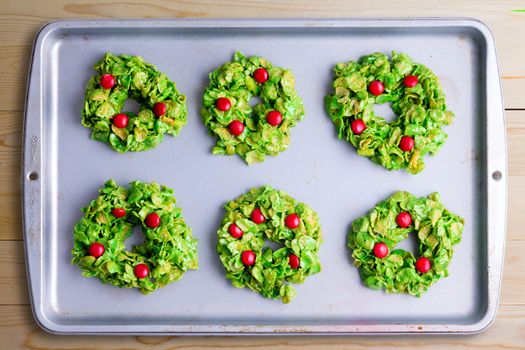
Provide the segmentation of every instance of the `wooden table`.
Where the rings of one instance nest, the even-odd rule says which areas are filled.
[[[525,235],[522,231],[525,226],[524,204],[525,200],[525,14],[511,11],[525,8],[525,1],[467,1],[445,0],[428,2],[410,1],[399,4],[387,0],[375,1],[289,1],[277,0],[237,1],[230,0],[172,1],[115,0],[103,3],[99,0],[68,1],[64,0],[0,0],[0,265],[0,349],[162,349],[243,348],[266,347],[273,349],[287,349],[306,348],[312,349],[433,348],[461,349],[474,348],[501,349],[525,349]],[[21,135],[26,81],[32,43],[36,30],[48,21],[60,18],[227,17],[381,17],[386,16],[461,16],[476,17],[487,23],[493,32],[498,50],[506,110],[509,162],[509,200],[507,240],[503,284],[498,315],[493,325],[482,334],[469,336],[397,337],[274,337],[269,338],[122,337],[55,336],[42,331],[34,322],[29,303],[22,242],[20,184]]]

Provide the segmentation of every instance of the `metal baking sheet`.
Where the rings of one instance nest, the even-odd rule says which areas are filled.
[[[490,32],[482,23],[471,19],[357,19],[353,20],[159,20],[61,21],[50,23],[39,31],[35,42],[27,95],[23,167],[24,231],[31,297],[35,320],[46,330],[57,333],[170,334],[339,334],[374,333],[469,333],[484,330],[495,317],[500,286],[505,233],[507,168],[503,110],[495,47]],[[330,91],[333,64],[377,51],[389,53],[393,50],[407,53],[416,61],[431,67],[440,78],[451,110],[457,115],[454,124],[445,128],[450,138],[437,156],[426,159],[426,169],[415,177],[402,171],[390,172],[357,155],[351,145],[337,139],[332,123],[323,108],[323,96]],[[145,297],[136,290],[121,289],[82,277],[79,268],[70,264],[73,227],[82,215],[79,209],[96,197],[98,188],[110,177],[125,185],[135,179],[158,182],[173,188],[185,217],[198,240],[200,270],[188,272],[181,280]],[[320,215],[325,238],[319,254],[324,270],[297,287],[298,296],[289,306],[249,291],[232,287],[215,252],[216,230],[223,214],[221,205],[251,188],[268,183],[311,205]],[[366,213],[374,204],[398,190],[407,190],[422,196],[438,190],[446,207],[465,218],[465,231],[450,266],[450,276],[437,282],[421,299],[407,295],[391,295],[363,287],[346,246],[346,233],[352,220]],[[239,157],[212,156],[213,138],[209,136],[199,117],[202,91],[208,82],[207,74],[231,58],[236,49],[248,55],[263,55],[277,65],[290,68],[295,73],[298,92],[305,102],[306,118],[293,129],[290,149],[259,164],[247,167]],[[89,140],[89,130],[79,124],[85,88],[95,62],[106,52],[140,55],[171,77],[188,99],[189,121],[177,138],[167,137],[156,149],[140,153],[117,154],[105,144]],[[412,250],[409,240],[400,245]]]

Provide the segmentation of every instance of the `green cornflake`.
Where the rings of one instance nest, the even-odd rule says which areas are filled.
[[[187,109],[184,95],[180,94],[175,85],[166,75],[158,71],[156,67],[146,62],[139,56],[122,55],[116,56],[110,53],[106,53],[105,57],[93,67],[98,73],[91,77],[86,90],[84,106],[82,113],[82,124],[92,130],[91,139],[107,143],[115,150],[121,153],[128,151],[144,151],[155,147],[162,141],[164,132],[176,136],[186,123]],[[125,112],[129,119],[127,127],[120,129],[111,124],[113,116],[121,112],[128,97],[142,104],[137,115],[130,112]],[[104,74],[110,74],[116,79],[116,84],[110,89],[105,89],[100,86],[100,77]],[[159,101],[166,105],[166,113],[162,116],[156,117],[153,112],[153,107]]]
[[[155,183],[132,182],[128,188],[119,186],[113,180],[109,180],[99,192],[99,197],[81,210],[86,214],[75,226],[73,236],[74,242],[72,263],[80,266],[85,277],[98,277],[102,282],[128,288],[137,287],[145,295],[181,278],[187,270],[198,268],[197,251],[197,241],[183,219],[181,209],[176,206],[176,200],[173,196],[173,190]],[[133,246],[132,251],[127,251],[124,242],[131,234],[134,225],[140,225],[145,236],[144,244]],[[145,263],[151,271],[147,278],[137,279],[133,271],[135,265]],[[146,216],[153,212],[157,213],[161,220],[160,225],[154,229],[147,227],[144,223]],[[94,241],[103,244],[105,248],[104,254],[96,259],[87,252]],[[110,213],[115,208],[123,208],[127,215],[118,219]]]
[[[452,123],[454,114],[446,108],[445,97],[438,79],[432,71],[422,64],[414,63],[408,55],[392,52],[392,59],[381,53],[376,53],[362,57],[357,61],[336,64],[334,68],[335,77],[333,83],[334,93],[325,96],[325,106],[336,127],[339,138],[347,141],[357,148],[358,154],[369,158],[389,170],[406,169],[409,173],[416,174],[424,169],[424,156],[428,153],[435,155],[446,141],[447,135],[441,128]],[[399,117],[390,123],[374,113],[373,105],[392,101],[392,111]],[[412,151],[404,152],[398,147],[402,136],[411,136],[416,143]],[[383,94],[376,96],[367,91],[368,84],[375,80],[382,81],[385,90]],[[366,125],[366,129],[359,135],[352,133],[351,122],[360,118]],[[409,75],[418,76],[418,84],[412,88],[404,87],[403,78]]]
[[[306,277],[321,272],[321,265],[317,254],[322,240],[318,215],[308,205],[298,202],[283,191],[279,191],[267,186],[252,189],[247,193],[230,202],[225,205],[226,214],[218,231],[217,251],[226,271],[226,277],[232,281],[233,286],[240,288],[247,287],[268,298],[281,299],[283,303],[289,303],[297,293],[292,285],[287,283],[303,283]],[[251,250],[256,254],[256,260],[253,266],[244,266],[241,259],[242,251]],[[289,229],[284,222],[286,216],[295,213],[300,217],[300,225],[295,229]],[[255,224],[251,219],[251,213],[256,208],[260,209],[266,220],[263,224]],[[236,224],[244,233],[241,238],[235,238],[231,236],[228,230],[232,223]],[[289,264],[289,257],[292,253],[299,257],[300,265],[298,269],[292,269]],[[274,251],[265,245],[266,240],[280,244],[282,247]]]
[[[426,197],[418,198],[407,192],[398,192],[389,198],[379,203],[366,215],[355,220],[348,235],[348,245],[352,250],[355,266],[359,268],[361,277],[366,286],[373,289],[384,289],[389,293],[408,293],[415,296],[421,296],[435,282],[441,278],[448,276],[448,267],[453,255],[453,246],[460,242],[464,225],[463,219],[447,210],[440,201],[439,193],[433,193]],[[394,249],[397,244],[403,240],[407,239],[409,235],[417,235],[418,245],[418,257],[427,257],[431,262],[431,269],[425,274],[418,273],[415,268],[416,258],[412,253],[401,249]],[[411,216],[413,221],[411,226],[407,228],[402,228],[397,225],[396,218],[400,212],[408,212]],[[382,242],[389,247],[389,253],[386,257],[381,259],[374,256],[373,251],[374,244]]]
[[[201,113],[204,124],[208,127],[210,134],[217,137],[216,146],[212,149],[213,154],[229,155],[238,154],[249,164],[264,161],[266,155],[274,156],[286,149],[290,142],[290,129],[303,118],[304,112],[303,102],[295,90],[295,76],[288,70],[274,66],[264,58],[255,56],[247,58],[241,53],[236,52],[232,61],[224,64],[209,75],[210,83],[203,93],[203,106]],[[282,122],[277,126],[273,126],[267,123],[266,117],[269,112],[276,110],[282,114]],[[244,132],[238,136],[233,136],[228,129],[228,125],[235,120],[241,121],[244,125]],[[268,71],[269,79],[261,84],[254,80],[253,73],[258,68],[264,68]],[[215,105],[216,100],[221,97],[229,98],[232,108],[224,112],[217,109]],[[249,105],[253,96],[258,96],[262,101],[253,107]]]

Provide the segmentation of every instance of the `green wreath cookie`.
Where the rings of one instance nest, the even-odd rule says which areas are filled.
[[[226,271],[226,277],[232,281],[233,286],[240,288],[247,287],[268,298],[281,299],[283,303],[289,303],[297,293],[290,283],[302,283],[306,277],[320,272],[321,266],[317,254],[321,241],[321,231],[317,213],[304,203],[298,202],[284,192],[275,190],[269,186],[255,188],[225,205],[226,214],[218,231],[217,251]],[[266,240],[279,244],[280,248],[274,251],[265,245]]]
[[[204,91],[203,99],[202,118],[210,133],[218,138],[212,154],[231,155],[237,153],[249,164],[264,161],[265,155],[274,156],[286,149],[290,142],[290,130],[296,123],[302,119],[304,112],[302,99],[298,97],[295,87],[295,78],[290,70],[274,66],[264,58],[255,56],[248,58],[237,51],[232,62],[228,62],[209,74],[210,84]],[[249,101],[255,96],[259,97],[261,102],[252,107]]]
[[[116,56],[110,53],[106,53],[105,57],[93,67],[98,73],[90,78],[86,91],[84,105],[82,112],[82,124],[92,130],[91,138],[100,141],[107,143],[115,150],[119,152],[134,151],[144,151],[155,147],[162,141],[164,133],[177,135],[186,122],[187,109],[184,95],[180,94],[175,85],[166,75],[158,71],[156,67],[144,61],[141,57],[126,55]],[[125,103],[128,98],[134,99],[141,104],[138,116],[130,112],[121,113]]]
[[[365,216],[359,218],[354,221],[348,237],[348,245],[352,250],[355,265],[360,269],[360,274],[365,285],[373,289],[385,289],[389,293],[400,293],[405,292],[416,296],[420,296],[435,282],[441,278],[448,276],[448,267],[453,254],[453,245],[460,242],[464,225],[462,218],[448,211],[442,204],[438,193],[434,193],[426,197],[418,198],[407,192],[398,192],[386,200],[379,203]],[[419,248],[417,258],[410,252],[400,249],[394,249],[397,244],[403,240],[407,239],[409,235],[417,235]]]
[[[441,127],[452,123],[453,113],[447,109],[444,95],[437,77],[430,69],[420,63],[415,63],[405,54],[392,53],[391,61],[385,54],[377,53],[365,56],[358,60],[345,63],[339,63],[334,67],[335,77],[333,82],[334,94],[325,96],[325,106],[336,127],[339,139],[345,139],[356,147],[359,155],[368,157],[375,163],[380,164],[389,170],[406,169],[409,173],[416,174],[424,169],[424,157],[427,153],[436,154],[448,137]],[[373,104],[381,104],[392,101],[392,110],[397,116],[396,120],[389,122],[374,113]]]
[[[131,183],[129,188],[118,186],[113,180],[109,180],[99,192],[99,197],[83,209],[85,215],[74,227],[74,242],[72,263],[79,265],[85,277],[97,277],[104,283],[109,283],[119,287],[138,287],[142,293],[147,294],[181,278],[185,271],[198,268],[197,251],[197,240],[192,237],[191,229],[187,226],[182,217],[181,209],[176,206],[176,200],[173,196],[173,190],[155,183],[148,184],[137,181]],[[132,251],[127,251],[124,242],[132,233],[132,227],[139,224],[145,236],[144,244],[133,246]]]

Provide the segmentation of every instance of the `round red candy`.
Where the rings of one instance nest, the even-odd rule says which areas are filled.
[[[119,218],[124,217],[126,215],[126,211],[122,208],[115,208],[113,209],[112,209],[111,213],[114,217]]]
[[[387,256],[389,251],[387,246],[385,243],[379,242],[381,243],[376,243],[373,248],[373,253],[376,257],[381,259]]]
[[[217,109],[221,111],[228,111],[231,107],[231,103],[229,99],[224,97],[222,97],[217,99],[215,104]]]
[[[89,254],[94,257],[97,258],[103,255],[105,251],[105,248],[103,244],[96,242],[95,242],[91,244],[89,248]]]
[[[366,128],[366,126],[362,119],[357,119],[353,121],[352,120],[351,126],[352,132],[357,135],[360,135]]]
[[[408,136],[403,136],[400,141],[400,142],[399,146],[401,150],[406,152],[411,151],[414,147],[414,140],[412,137]]]
[[[412,222],[412,218],[410,214],[407,212],[402,212],[397,215],[396,220],[397,225],[402,228],[406,228],[410,226]]]
[[[268,124],[269,124],[273,126],[278,126],[282,121],[282,116],[280,112],[276,111],[272,111],[267,114],[267,119],[266,117]]]
[[[155,115],[155,116],[159,117],[165,115],[167,108],[166,104],[165,104],[162,102],[158,102],[157,104],[156,102],[153,108],[153,111]]]
[[[298,256],[292,253],[289,256],[289,265],[292,269],[296,269],[299,268],[300,264],[300,260]]]
[[[104,74],[100,77],[100,81],[99,81],[102,88],[107,89],[111,89],[115,84],[115,79],[112,75],[108,74]]]
[[[147,277],[149,273],[149,269],[147,265],[143,263],[139,263],[141,264],[137,264],[134,268],[134,274],[137,278],[141,279]]]
[[[409,75],[404,78],[403,83],[406,87],[411,88],[417,85],[418,83],[418,77],[413,75]]]
[[[243,251],[241,255],[241,260],[243,264],[247,266],[251,266],[254,265],[256,258],[256,256],[254,252],[250,250],[246,250],[248,251]]]
[[[417,271],[423,274],[428,272],[429,271],[431,267],[431,263],[429,259],[425,257],[422,257],[418,259],[415,264],[415,267]]]
[[[253,74],[254,79],[259,83],[263,83],[267,81],[269,77],[269,75],[266,69],[264,68],[259,68],[255,70]]]
[[[252,212],[251,217],[252,221],[257,224],[261,224],[265,222],[266,220],[264,216],[259,208],[255,208]]]
[[[375,80],[370,83],[368,87],[369,92],[376,96],[377,96],[381,95],[384,91],[384,87],[383,83],[377,80]]]
[[[145,221],[146,226],[147,226],[150,228],[155,228],[159,226],[160,224],[160,218],[158,214],[154,213],[151,213],[146,216]]]
[[[232,237],[237,238],[239,238],[243,236],[244,232],[234,223],[233,223],[228,227],[228,231]]]
[[[298,227],[300,223],[300,219],[298,215],[294,213],[289,215],[285,218],[285,223],[286,227],[291,228],[289,229],[294,229]]]
[[[128,116],[125,114],[121,113],[114,116],[112,121],[114,125],[118,128],[125,128],[128,124]]]
[[[231,134],[235,136],[238,136],[242,134],[244,130],[244,125],[241,121],[235,120],[228,125],[228,128]]]

